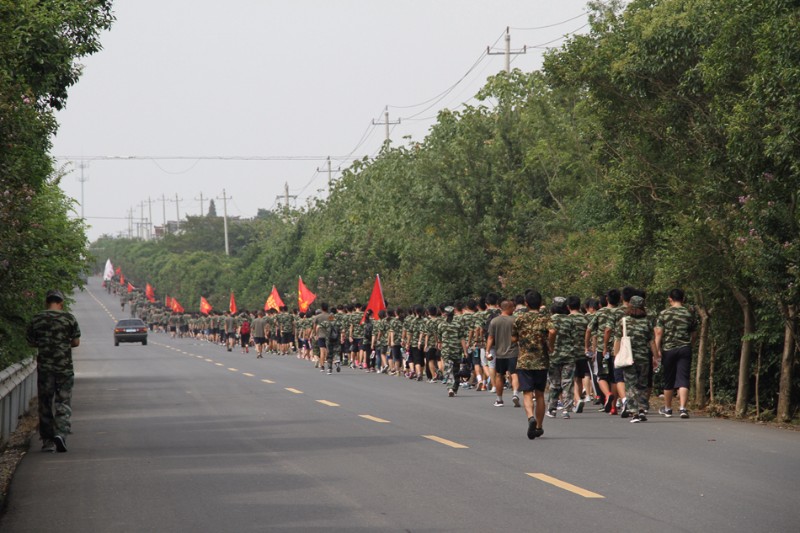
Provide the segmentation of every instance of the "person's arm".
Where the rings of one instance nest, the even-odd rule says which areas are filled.
[[[548,330],[548,339],[547,337],[548,350],[551,354],[554,350],[554,348],[557,332],[556,328],[552,328]]]
[[[613,346],[613,354],[615,358],[618,353],[620,348],[620,340],[618,339],[616,339]]]
[[[592,352],[592,333],[591,329],[587,328],[584,335],[585,351],[588,353]]]
[[[465,357],[467,357],[468,351],[467,343],[465,338],[461,338],[461,344],[464,356]]]
[[[494,344],[494,336],[490,335],[487,340],[486,349],[486,356],[487,360],[492,360],[493,356],[491,351]]]

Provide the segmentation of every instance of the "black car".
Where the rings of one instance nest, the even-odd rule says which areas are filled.
[[[144,345],[147,345],[147,325],[140,319],[132,318],[120,320],[116,325],[114,331],[114,346],[119,346],[119,342],[140,342]]]

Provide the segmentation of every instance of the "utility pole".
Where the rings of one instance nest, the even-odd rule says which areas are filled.
[[[376,122],[373,118],[372,123],[374,125],[385,125],[385,140],[386,144],[390,143],[390,125],[397,125],[401,123],[401,119],[399,119],[395,122],[391,122],[389,119],[388,104],[385,108],[384,117],[384,122]]]
[[[149,196],[147,202],[148,204],[149,212],[148,227],[147,225],[148,231],[148,240],[152,239],[153,237],[153,226],[152,205],[152,201],[150,197]]]
[[[201,211],[200,216],[205,216],[204,205],[204,197],[202,192],[201,190],[199,201],[200,201]],[[198,200],[196,197],[195,200]]]
[[[280,195],[276,196],[276,200],[284,199],[284,207],[288,210],[290,198],[296,200],[298,196],[289,194],[289,189],[288,182],[285,182],[284,195]]]
[[[128,229],[128,239],[132,239],[133,216],[133,210],[132,208],[128,210],[128,218],[129,222]]]
[[[163,220],[162,233],[162,237],[166,235],[167,231],[166,207],[166,202],[167,200],[164,194],[162,192],[161,202],[162,200],[162,212]]]
[[[227,197],[225,189],[223,189],[223,194],[222,198],[216,198],[223,200],[223,218],[224,230],[225,250],[226,256],[230,256],[229,249],[228,229],[227,218],[227,200],[232,199],[232,197]]]
[[[81,185],[81,202],[80,200],[81,208],[81,219],[85,220],[84,211],[84,185],[87,180],[88,182],[88,177],[85,177],[84,170],[88,167],[88,163],[84,161],[79,162],[79,167],[81,172],[80,177],[77,178]]]
[[[171,203],[173,201],[176,203],[176,232],[179,231],[180,227],[180,215],[179,204],[184,200],[178,198],[178,194],[176,192],[175,199],[174,201],[170,199]]]
[[[511,28],[507,27],[505,37],[505,52],[492,52],[490,47],[487,46],[487,55],[505,55],[505,70],[508,74],[510,71],[510,55],[517,55],[526,54],[527,50],[527,44],[520,50],[512,51],[510,44],[511,40],[510,33],[510,29]]]
[[[137,238],[142,238],[143,231],[143,227],[145,222],[144,215],[144,206],[145,202],[141,200],[140,205],[140,218],[137,229]]]
[[[328,188],[329,195],[332,189],[332,172],[340,172],[342,168],[332,169],[331,164],[331,159],[329,155],[327,158]],[[317,172],[322,172],[325,170],[317,167]]]

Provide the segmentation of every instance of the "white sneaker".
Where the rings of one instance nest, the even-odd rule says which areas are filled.
[[[520,400],[517,394],[512,396],[512,401],[514,405],[516,408],[520,407]]]

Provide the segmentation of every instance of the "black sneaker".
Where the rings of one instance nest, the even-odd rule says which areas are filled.
[[[336,364],[336,371],[337,373],[341,372],[341,363],[337,361]]]
[[[659,414],[667,418],[673,417],[673,413],[672,409],[668,409],[662,406],[659,410]]]
[[[527,437],[532,440],[536,438],[536,422],[535,417],[531,417],[528,421]]]
[[[42,446],[41,451],[45,453],[52,453],[56,451],[56,447],[54,441],[51,439],[46,439],[45,441],[44,439]]]
[[[535,437],[541,437],[544,433],[543,428],[536,428],[535,433]]]
[[[630,421],[632,423],[638,423],[641,421],[641,417],[637,415],[636,415],[632,417]]]
[[[453,389],[449,389],[448,392],[448,396],[450,397],[454,397],[455,395],[455,391]]]
[[[680,415],[680,418],[684,419],[688,419],[689,417],[689,413],[687,409],[683,408],[682,407],[679,411]]]
[[[63,436],[57,435],[59,436],[55,436],[53,440],[57,451],[62,453],[67,451],[65,440]]]
[[[577,404],[575,411],[575,412],[579,414],[583,412],[584,408],[584,400],[580,400]]]
[[[640,412],[638,416],[638,417],[641,422],[645,422],[647,421],[647,417],[645,413],[644,412]]]

